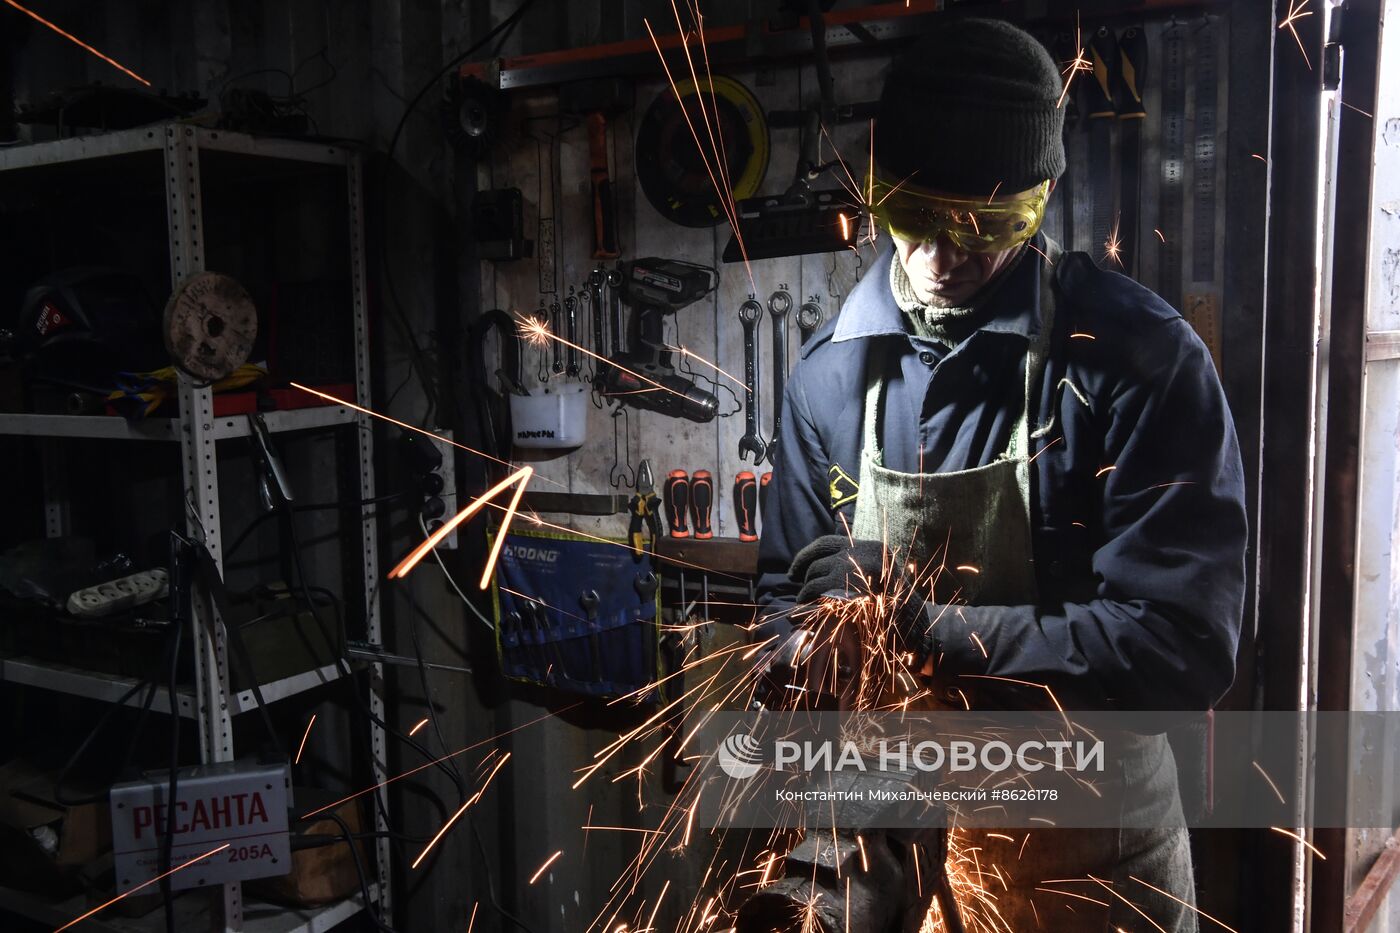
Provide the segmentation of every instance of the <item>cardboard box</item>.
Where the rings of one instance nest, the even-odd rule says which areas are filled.
[[[69,896],[80,888],[75,869],[95,859],[111,849],[109,806],[105,800],[69,806],[58,802],[54,793],[53,776],[24,760],[14,760],[0,767],[0,873],[8,886],[38,892]],[[68,787],[65,792],[72,796],[91,796],[91,789]]]
[[[359,879],[350,849],[342,842],[292,850],[293,870],[284,876],[260,879],[247,884],[250,892],[269,901],[300,907],[312,907],[340,900],[359,893]],[[291,829],[294,836],[309,835],[344,839],[341,827],[330,818],[293,821]],[[308,812],[333,801],[337,796],[317,789],[297,787],[293,795],[301,812]],[[334,810],[353,834],[361,832],[362,822],[357,801],[347,801]],[[376,876],[374,864],[364,840],[356,839],[354,843],[369,884],[373,884]]]

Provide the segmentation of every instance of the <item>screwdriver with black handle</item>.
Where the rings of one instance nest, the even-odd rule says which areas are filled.
[[[749,471],[742,471],[736,474],[733,491],[734,505],[740,541],[751,542],[757,540],[757,507],[758,485],[756,475]]]
[[[663,489],[663,498],[665,503],[667,522],[670,538],[686,538],[690,536],[688,522],[691,494],[691,482],[688,474],[683,470],[678,469],[670,471]]]
[[[711,518],[714,496],[714,484],[712,474],[706,470],[699,470],[691,475],[689,491],[691,515],[695,538],[705,540],[713,537]]]

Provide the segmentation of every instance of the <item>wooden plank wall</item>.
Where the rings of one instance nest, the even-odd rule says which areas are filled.
[[[636,184],[634,135],[647,109],[659,95],[672,93],[664,81],[646,80],[635,84],[631,108],[610,123],[611,174],[615,184],[623,259],[653,256],[686,260],[716,267],[722,277],[715,293],[673,316],[673,340],[737,377],[743,374],[743,340],[736,310],[754,292],[763,304],[777,287],[787,287],[796,303],[815,296],[830,320],[855,281],[861,263],[853,253],[775,259],[751,262],[752,281],[743,264],[725,265],[720,258],[729,235],[728,225],[698,229],[679,226],[659,215]],[[591,203],[586,132],[580,120],[559,114],[553,92],[515,96],[511,135],[482,168],[481,188],[518,187],[525,196],[526,229],[538,239],[540,217],[554,218],[557,294],[542,293],[540,258],[483,264],[481,306],[523,314],[567,294],[570,286],[581,287],[594,267],[590,229]],[[670,469],[709,470],[716,476],[715,535],[738,536],[730,486],[739,470],[765,471],[738,458],[738,442],[744,431],[741,387],[695,363],[695,370],[718,379],[721,417],[705,425],[626,407],[618,417],[615,408],[588,407],[587,443],[573,451],[516,451],[522,460],[533,463],[541,478],[539,488],[584,493],[610,493],[644,459],[650,459],[658,485]],[[730,73],[754,93],[765,110],[792,110],[816,100],[816,81],[810,69],[782,65]],[[771,157],[762,193],[781,193],[792,179],[799,146],[796,129],[770,129]],[[882,59],[839,62],[835,73],[839,100],[871,100],[877,95]],[[760,325],[761,376],[759,394],[763,438],[772,437],[772,321],[766,314]],[[625,533],[626,516],[595,518],[546,514],[547,520],[585,532],[620,537]],[[868,129],[862,124],[835,127],[831,134],[842,155],[863,167]],[[533,394],[569,381],[544,370],[547,379],[539,380],[537,351],[526,349],[526,385]],[[789,322],[788,369],[796,363],[799,346],[795,311]],[[819,185],[838,184],[832,176]],[[874,255],[867,246],[864,263]],[[578,332],[588,334],[585,320]]]
[[[615,738],[618,730],[587,721],[552,719],[518,733],[514,748],[522,765],[509,780],[516,806],[512,829],[517,890],[524,893],[527,876],[557,849],[565,851],[542,882],[539,901],[523,895],[515,906],[524,920],[552,929],[585,929],[636,852],[635,841],[628,833],[591,832],[586,845],[578,828],[586,824],[652,828],[670,800],[652,779],[640,796],[634,779],[609,784],[609,777],[637,764],[642,754],[628,756],[574,793],[572,772]],[[661,79],[636,82],[630,108],[611,122],[609,141],[623,259],[657,255],[716,266],[722,279],[716,293],[676,314],[670,342],[683,344],[735,376],[743,374],[743,340],[736,309],[754,290],[764,303],[775,288],[786,285],[797,303],[815,295],[830,320],[854,283],[860,263],[854,254],[752,262],[752,284],[743,265],[721,263],[729,227],[694,229],[672,224],[654,210],[636,183],[634,137],[648,106],[669,88]],[[557,274],[551,277],[538,259],[482,264],[481,309],[500,308],[522,315],[582,285],[593,268],[587,135],[580,121],[560,115],[553,90],[515,93],[507,136],[480,168],[480,188],[518,187],[525,198],[525,228],[538,243],[540,217],[553,218]],[[612,408],[587,407],[587,443],[572,452],[516,452],[539,471],[538,490],[607,493],[644,458],[650,459],[658,485],[670,469],[709,470],[716,476],[715,534],[737,537],[731,490],[733,475],[741,469],[768,470],[738,460],[738,440],[744,432],[741,388],[720,376],[737,394],[717,390],[725,416],[705,425],[632,409],[614,418]],[[654,898],[668,878],[673,888],[656,919],[656,929],[671,928],[688,907],[710,858],[693,843],[685,858],[663,858],[645,882],[643,896]],[[787,65],[729,72],[755,94],[765,110],[793,109],[816,100],[816,80],[811,70]],[[874,59],[837,63],[836,92],[842,102],[870,100],[877,96],[884,60]],[[770,130],[771,158],[762,193],[781,193],[793,178],[798,150],[797,130]],[[761,423],[764,439],[772,436],[772,325],[766,314],[761,324]],[[624,538],[627,519],[544,514],[545,520],[590,534]],[[843,156],[860,165],[868,147],[866,126],[833,127],[832,135]],[[525,350],[526,385],[532,393],[558,385],[546,347],[542,383],[536,350]],[[544,712],[529,701],[511,704],[511,722],[523,724]],[[789,321],[788,366],[796,365],[799,337],[794,315]],[[589,346],[586,318],[578,329]]]

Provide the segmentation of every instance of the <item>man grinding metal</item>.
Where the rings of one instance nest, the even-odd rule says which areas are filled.
[[[987,675],[1046,685],[1067,709],[1203,711],[1231,685],[1243,605],[1246,526],[1242,465],[1232,421],[1208,351],[1181,315],[1155,294],[1038,233],[1048,198],[1065,166],[1061,75],[1038,40],[1006,22],[961,17],[942,24],[895,62],[883,88],[873,139],[872,215],[891,238],[835,319],[809,341],[787,387],[760,548],[762,635],[802,623],[802,606],[825,597],[899,587],[899,576],[932,562],[955,567],[956,596],[920,600],[897,621],[903,650],[917,654],[938,689],[957,687],[975,709],[989,702]],[[981,863],[997,863],[1009,886],[997,907],[1010,930],[1139,930],[1144,912],[1162,930],[1195,931],[1194,891],[1172,751],[1162,734],[1144,737],[1122,764],[1124,779],[1167,804],[1167,815],[1155,829],[1064,829],[1032,831],[1029,845],[979,838]],[[1034,890],[1043,881],[1093,875],[1117,892],[1080,890],[1107,907]]]

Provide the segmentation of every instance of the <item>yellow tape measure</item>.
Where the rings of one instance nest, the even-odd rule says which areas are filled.
[[[1210,353],[1218,375],[1223,375],[1222,355],[1223,339],[1218,299],[1216,295],[1208,293],[1187,293],[1185,300],[1185,318],[1195,330],[1205,344]]]

